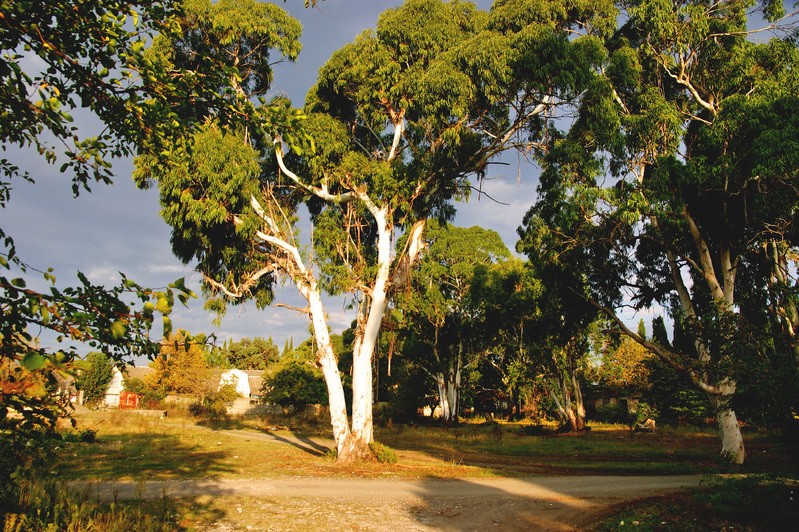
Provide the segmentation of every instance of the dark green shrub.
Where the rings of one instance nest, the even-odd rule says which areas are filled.
[[[611,405],[605,405],[597,406],[594,418],[595,421],[606,423],[627,424],[631,421],[626,404],[619,403]]]
[[[327,390],[323,379],[320,370],[304,362],[290,361],[277,370],[263,381],[262,394],[264,401],[274,403],[287,408],[291,408],[295,414],[302,407],[313,404],[323,404],[327,402]]]
[[[47,457],[53,455],[57,440],[55,433],[42,429],[28,429],[30,430],[0,432],[0,516],[17,509],[20,487],[22,483],[40,474],[45,474],[51,462]]]
[[[72,429],[61,433],[61,439],[66,442],[89,443],[94,443],[96,440],[96,431],[89,429],[75,430],[77,429]]]
[[[90,352],[82,363],[86,366],[79,374],[76,380],[76,387],[84,392],[84,400],[86,404],[95,405],[103,401],[113,376],[114,363],[106,355],[101,352]]]

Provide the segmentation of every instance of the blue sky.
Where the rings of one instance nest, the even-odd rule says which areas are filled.
[[[120,271],[143,285],[159,288],[180,277],[185,277],[199,295],[199,275],[172,256],[169,241],[169,227],[160,219],[157,191],[139,191],[131,181],[132,164],[130,160],[119,160],[114,164],[115,182],[112,186],[96,185],[91,192],[73,199],[68,178],[58,174],[58,167],[48,165],[35,155],[20,150],[11,150],[4,155],[19,162],[37,178],[34,186],[20,182],[15,185],[9,205],[2,213],[2,226],[15,238],[19,255],[28,263],[42,270],[52,266],[61,286],[74,283],[76,271],[81,270],[92,282],[114,284]],[[401,1],[322,0],[316,8],[304,9],[302,0],[277,3],[303,22],[303,50],[297,62],[276,65],[273,94],[286,94],[300,107],[320,67],[332,53],[367,28],[374,27],[379,14],[387,8],[400,5]],[[480,225],[498,231],[512,250],[516,242],[515,229],[534,200],[537,169],[512,155],[505,166],[495,166],[482,188],[507,205],[500,205],[474,196],[470,202],[458,205],[457,226]],[[172,315],[174,326],[196,333],[216,334],[218,341],[258,336],[272,337],[279,346],[292,337],[297,344],[309,335],[308,318],[286,309],[274,307],[258,311],[252,304],[230,308],[219,326],[212,324],[213,316],[202,309],[202,300],[192,300],[188,309],[177,308]],[[327,302],[333,332],[344,330],[353,319],[352,311],[345,308],[346,300],[337,299]],[[295,287],[288,285],[278,290],[276,301],[299,305]],[[477,7],[489,9],[490,1],[480,0]],[[44,345],[53,340],[42,337]]]

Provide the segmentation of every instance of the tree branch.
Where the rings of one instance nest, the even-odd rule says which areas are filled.
[[[294,182],[298,186],[304,190],[326,201],[339,204],[351,201],[353,193],[349,192],[340,194],[330,194],[327,184],[323,182],[321,187],[317,187],[304,183],[295,173],[288,169],[284,161],[282,141],[281,137],[277,135],[274,140],[276,158],[280,170]]]
[[[613,310],[598,303],[592,299],[588,299],[589,303],[610,318],[619,328],[621,332],[658,356],[676,370],[686,375],[701,389],[707,393],[713,395],[722,395],[722,391],[719,387],[708,384],[699,373],[689,367],[678,362],[673,353],[654,343],[648,341],[629,329],[616,314]]]

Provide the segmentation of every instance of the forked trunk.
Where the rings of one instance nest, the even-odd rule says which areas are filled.
[[[351,435],[350,441],[338,459],[344,461],[361,460],[371,455],[368,445],[373,442],[373,382],[372,359],[387,304],[390,272],[391,231],[392,225],[387,208],[378,209],[373,206],[368,207],[375,218],[378,229],[378,267],[374,287],[362,304],[368,309],[363,322],[360,341],[355,347],[353,354],[353,385]]]
[[[338,451],[337,462],[344,464],[374,460],[374,456],[370,447],[370,441],[367,441],[362,437],[353,432],[348,434]]]

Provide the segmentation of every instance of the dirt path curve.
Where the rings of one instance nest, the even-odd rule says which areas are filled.
[[[222,507],[219,517],[207,530],[226,532],[237,530],[276,531],[296,530],[441,531],[453,531],[580,530],[595,522],[612,508],[637,499],[698,487],[702,477],[695,475],[674,476],[546,476],[443,479],[427,478],[413,480],[346,478],[213,479],[205,480],[127,482],[95,481],[87,485],[101,499],[154,499],[165,497],[191,500],[193,504]],[[333,445],[333,439],[236,429],[213,431],[232,437],[278,442],[294,446],[314,455],[324,455]],[[193,425],[193,430],[212,430]]]
[[[194,498],[202,503],[220,499],[226,501],[228,511],[211,530],[312,530],[329,529],[352,530],[478,530],[576,530],[593,522],[610,507],[635,499],[698,486],[701,476],[642,477],[638,476],[581,476],[573,477],[482,478],[401,480],[345,478],[314,478],[129,482],[95,482],[92,487],[101,497],[125,499],[170,497],[175,498]],[[237,515],[247,515],[247,522],[237,522]]]

